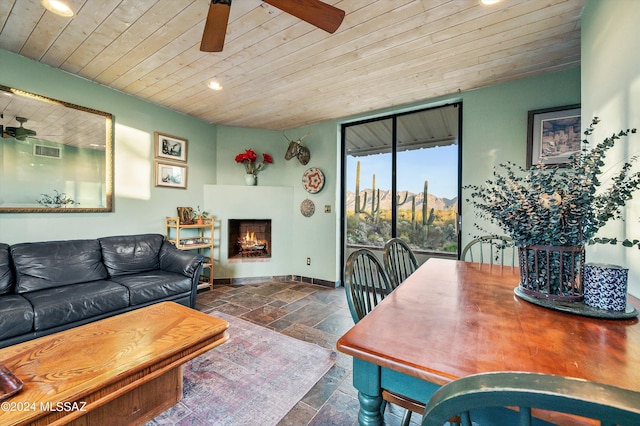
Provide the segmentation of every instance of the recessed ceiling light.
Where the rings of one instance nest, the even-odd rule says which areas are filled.
[[[480,3],[483,5],[488,5],[486,6],[494,5],[498,3],[503,0],[480,0]]]
[[[211,81],[208,83],[208,87],[213,90],[218,91],[222,90],[223,88],[221,84],[219,82],[215,81]]]
[[[46,9],[55,14],[61,16],[66,17],[70,17],[74,16],[74,13],[69,6],[62,1],[58,0],[42,0],[42,4]]]

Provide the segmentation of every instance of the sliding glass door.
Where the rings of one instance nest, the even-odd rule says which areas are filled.
[[[422,260],[432,256],[458,257],[459,231],[457,224],[459,205],[460,156],[462,105],[457,103],[449,105],[342,125],[343,159],[343,265],[350,252],[358,248],[364,247],[377,251],[380,256],[385,242],[391,237],[399,237],[406,241]]]

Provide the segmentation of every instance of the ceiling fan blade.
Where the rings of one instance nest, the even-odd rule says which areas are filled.
[[[325,3],[319,0],[262,0],[265,2],[283,11],[309,23],[321,29],[330,33],[334,33],[341,24],[345,15],[344,11],[333,6]]]
[[[209,9],[202,38],[200,47],[200,51],[209,52],[221,52],[223,49],[227,26],[229,18],[231,4],[231,0],[212,0]]]

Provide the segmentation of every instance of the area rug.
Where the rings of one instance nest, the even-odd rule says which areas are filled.
[[[335,362],[336,353],[317,345],[302,341],[223,313],[215,311],[208,314],[229,321],[230,340],[184,365],[184,388],[183,399],[173,407],[151,421],[148,425],[214,425],[218,426],[267,425],[276,425],[329,369]]]

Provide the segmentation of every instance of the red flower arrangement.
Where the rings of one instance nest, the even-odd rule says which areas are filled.
[[[244,163],[245,169],[247,174],[256,174],[266,166],[264,165],[273,163],[273,157],[265,152],[263,155],[263,160],[256,165],[257,156],[256,152],[251,149],[248,149],[244,152],[236,155],[235,160],[238,163]]]

